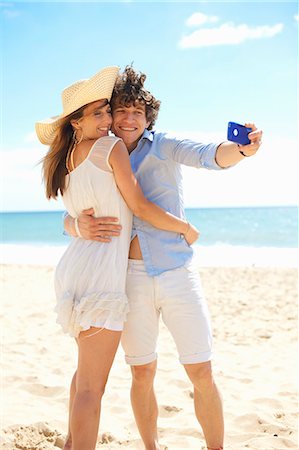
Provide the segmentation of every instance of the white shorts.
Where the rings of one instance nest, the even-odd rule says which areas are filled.
[[[191,264],[165,272],[158,276],[150,277],[146,273],[143,261],[135,260],[129,260],[127,276],[127,293],[130,308],[122,335],[122,345],[124,349],[127,363],[131,365],[143,365],[154,361],[157,357],[156,351],[160,313],[164,322],[174,339],[179,355],[179,359],[182,364],[191,364],[209,361],[212,357],[212,335],[209,314],[205,299],[203,295],[198,271],[193,268]]]

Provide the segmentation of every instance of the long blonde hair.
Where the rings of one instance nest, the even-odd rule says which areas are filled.
[[[42,160],[42,168],[43,180],[45,185],[46,197],[49,199],[56,199],[60,191],[62,196],[66,186],[66,176],[68,172],[67,167],[67,156],[71,148],[74,144],[73,136],[74,132],[73,128],[71,124],[71,120],[79,120],[83,115],[83,111],[86,106],[85,105],[61,120],[61,122],[54,139],[46,155]]]

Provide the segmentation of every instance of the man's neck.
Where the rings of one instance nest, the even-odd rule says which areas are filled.
[[[136,145],[132,147],[133,146],[128,146],[125,144],[129,154],[136,148]]]
[[[125,142],[125,144],[129,153],[129,154],[134,150],[135,150],[138,145],[139,142],[141,138],[141,136],[138,140],[133,143],[127,145]]]
[[[125,140],[124,142],[125,144],[129,153],[129,154],[134,150],[135,150],[143,135],[144,135],[144,131],[143,134],[140,136],[138,140],[132,143],[126,144]]]

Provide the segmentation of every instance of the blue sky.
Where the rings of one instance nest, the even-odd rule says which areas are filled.
[[[297,179],[296,166],[297,150],[298,15],[297,2],[85,2],[20,2],[1,2],[2,54],[2,140],[3,182],[2,210],[61,209],[61,203],[49,203],[44,199],[39,167],[34,166],[47,150],[34,138],[34,121],[61,113],[60,93],[64,87],[79,79],[88,78],[105,65],[118,65],[122,68],[133,61],[134,66],[147,74],[147,86],[162,102],[160,115],[156,126],[158,130],[170,131],[204,141],[216,140],[220,142],[225,139],[227,122],[231,120],[242,123],[251,120],[264,130],[264,143],[259,155],[224,173],[185,170],[186,206],[212,206],[270,204],[292,204],[296,202]]]

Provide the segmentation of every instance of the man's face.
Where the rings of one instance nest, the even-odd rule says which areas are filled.
[[[113,119],[112,130],[116,136],[120,137],[124,142],[130,153],[133,149],[137,146],[138,142],[144,131],[148,127],[150,123],[148,120],[147,122],[145,105],[142,103],[136,103],[136,105],[124,106],[116,102],[113,107],[112,114]]]

